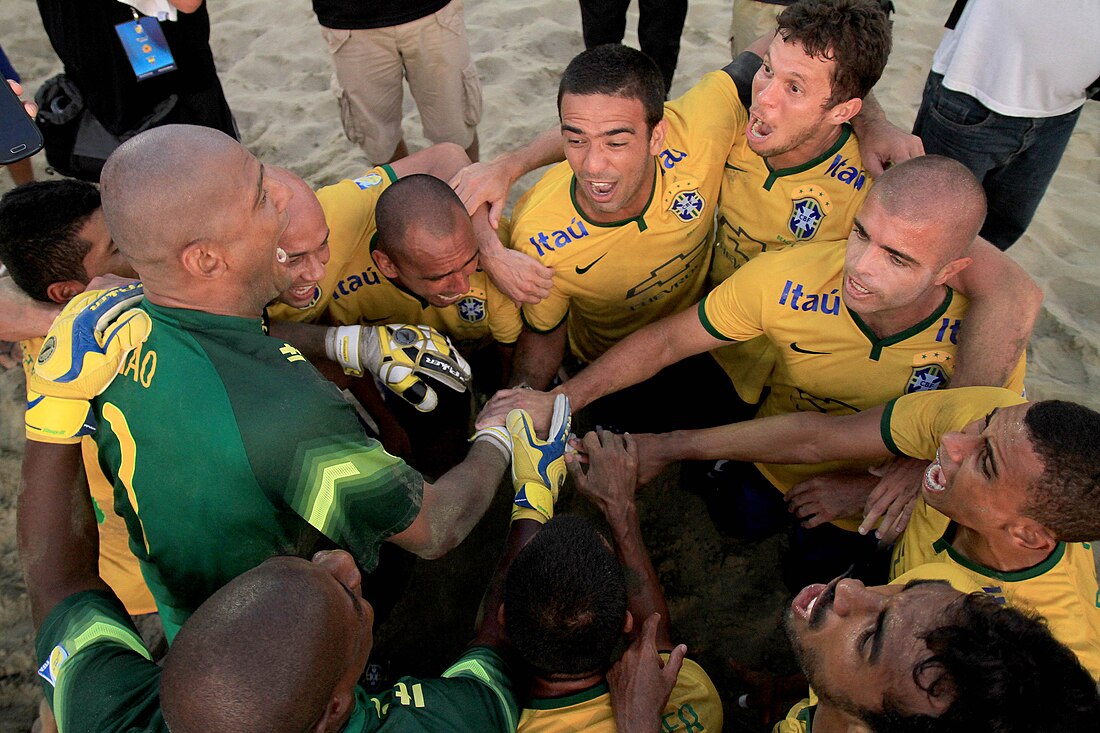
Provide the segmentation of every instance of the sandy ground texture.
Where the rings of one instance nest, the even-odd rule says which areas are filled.
[[[368,164],[362,153],[344,138],[330,84],[330,65],[308,0],[211,2],[214,50],[225,89],[246,145],[263,160],[287,166],[318,187],[360,173]],[[643,490],[643,526],[669,599],[677,634],[711,673],[728,703],[740,688],[724,662],[731,656],[758,668],[790,669],[791,660],[777,622],[787,596],[774,575],[779,542],[775,539],[755,545],[734,545],[719,538],[698,499],[681,488],[671,472]],[[1029,354],[1028,394],[1034,398],[1063,397],[1100,407],[1100,333],[1096,303],[1100,263],[1094,252],[1100,214],[1100,104],[1088,104],[1058,173],[1028,234],[1010,252],[1043,286],[1047,297]],[[554,101],[559,73],[582,45],[578,7],[574,0],[468,0],[467,27],[484,86],[484,115],[479,131],[484,158],[523,143],[556,121]],[[376,657],[407,673],[436,674],[467,638],[480,592],[495,560],[507,510],[500,501],[475,535],[445,561],[420,564],[405,600],[379,634]],[[21,446],[22,376],[11,370],[0,375],[0,731],[28,731],[36,698],[30,630],[14,538],[14,511]],[[875,92],[893,121],[904,127],[912,124],[926,72],[950,3],[933,0],[899,2],[892,60]],[[673,95],[684,92],[695,79],[728,61],[729,4],[724,0],[692,0]],[[33,0],[5,0],[0,41],[31,90],[62,69],[43,33]],[[426,145],[411,98],[406,100],[405,134],[413,149]],[[729,731],[761,730],[753,716],[732,711],[726,720]],[[39,178],[46,177],[44,157],[34,163]],[[534,181],[532,175],[521,182],[512,198]],[[0,173],[0,191],[11,186],[8,176]],[[637,43],[632,29],[626,42]],[[635,9],[628,26],[636,27]]]

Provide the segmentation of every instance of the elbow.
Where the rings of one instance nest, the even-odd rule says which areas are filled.
[[[1019,290],[1021,307],[1021,311],[1030,315],[1032,322],[1036,319],[1040,310],[1045,295],[1041,287],[1030,277],[1025,277]]]

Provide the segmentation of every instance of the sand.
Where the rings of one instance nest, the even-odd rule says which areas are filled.
[[[227,97],[238,121],[244,144],[263,160],[289,167],[317,187],[358,174],[369,164],[361,152],[344,138],[330,84],[330,64],[308,0],[211,2],[214,52]],[[1029,352],[1028,392],[1031,398],[1067,397],[1100,408],[1100,311],[1095,307],[1100,270],[1094,247],[1100,226],[1100,104],[1089,103],[1032,227],[1010,253],[1044,288],[1046,299]],[[790,666],[775,624],[785,595],[771,577],[777,542],[748,547],[727,544],[716,535],[697,499],[665,479],[646,489],[643,523],[681,635],[711,671],[725,695],[734,691],[722,660],[728,656],[781,668]],[[469,0],[466,10],[467,26],[484,87],[484,116],[479,131],[484,159],[518,145],[554,123],[557,77],[570,58],[583,48],[576,0]],[[21,443],[21,374],[0,373],[0,707],[0,733],[28,730],[33,714],[35,687],[29,625],[14,541],[14,508]],[[404,605],[380,635],[379,646],[385,654],[397,655],[402,638],[419,637],[415,671],[438,672],[435,658],[460,643],[475,596],[449,596],[431,579],[459,571],[472,584],[482,582],[494,558],[497,533],[489,528],[485,548],[471,539],[447,565],[419,571],[406,607],[452,605],[450,618],[418,627]],[[941,2],[914,0],[897,5],[894,54],[876,93],[893,122],[910,127],[947,6]],[[726,0],[692,0],[673,95],[683,92],[702,74],[726,63],[729,4]],[[62,69],[43,34],[34,0],[5,0],[0,42],[31,90]],[[406,138],[413,149],[426,146],[412,100],[406,99]],[[753,730],[751,717],[729,719],[729,730]],[[684,508],[674,517],[652,508],[673,503]],[[45,159],[39,155],[34,164],[39,178],[45,177]],[[512,199],[535,179],[531,175],[518,185]],[[0,173],[0,191],[11,187],[7,176]],[[637,26],[634,10],[627,27]],[[637,43],[632,30],[626,43]]]

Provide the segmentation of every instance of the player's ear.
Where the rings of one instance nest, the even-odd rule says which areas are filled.
[[[649,151],[651,155],[657,155],[664,147],[664,142],[667,131],[668,124],[666,119],[662,118],[654,127],[650,135],[650,140]]]
[[[827,114],[828,119],[835,125],[839,125],[850,120],[857,115],[862,108],[863,100],[858,98],[852,98],[845,102],[840,103],[832,107]]]
[[[212,246],[209,242],[200,240],[187,245],[180,254],[180,261],[187,272],[196,278],[211,279],[219,277],[226,270],[227,264],[220,251]]]
[[[371,254],[378,268],[384,276],[391,280],[393,280],[399,277],[399,272],[393,260],[386,253],[379,249],[375,249]]]
[[[628,635],[632,632],[634,625],[634,621],[633,616],[628,609],[625,613],[623,629],[623,634]]]
[[[1014,543],[1023,548],[1031,550],[1053,551],[1057,544],[1057,540],[1047,528],[1032,519],[1025,517],[1020,517],[1018,521],[1014,522],[1007,527],[1008,532]]]
[[[336,733],[342,729],[347,720],[355,701],[354,692],[350,690],[335,690],[319,719],[310,729],[310,733]]]
[[[936,279],[936,284],[940,285],[945,283],[960,272],[970,265],[972,261],[972,257],[962,257],[951,261],[944,265]]]
[[[71,299],[85,290],[86,285],[77,280],[64,280],[51,283],[46,287],[46,295],[53,303],[64,304],[68,303]]]

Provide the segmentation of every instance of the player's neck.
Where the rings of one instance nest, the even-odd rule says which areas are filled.
[[[863,727],[855,717],[827,701],[820,698],[813,715],[812,729],[813,733],[848,733],[853,730]]]
[[[974,529],[959,525],[951,544],[960,553],[968,559],[985,567],[1001,572],[1015,572],[1028,569],[1044,561],[1050,554],[1050,548],[1031,549],[1019,546],[1004,532],[982,533]]]
[[[821,135],[806,141],[795,148],[775,156],[765,157],[772,170],[782,170],[800,167],[818,158],[835,145],[844,127],[837,125],[830,125],[828,130]]]
[[[859,314],[862,321],[880,339],[890,337],[908,330],[930,317],[943,303],[947,293],[946,287],[941,285],[931,288],[911,303],[904,306],[866,314]]]
[[[596,671],[589,674],[565,677],[555,677],[551,678],[539,676],[533,676],[528,691],[530,698],[557,698],[577,693],[589,689],[603,681],[606,677],[602,671]]]

